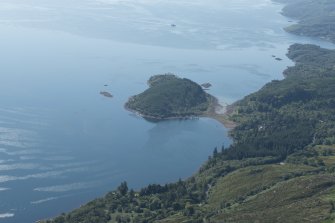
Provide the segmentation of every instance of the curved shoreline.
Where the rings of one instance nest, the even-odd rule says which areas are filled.
[[[230,130],[234,129],[237,125],[238,124],[234,122],[229,119],[229,117],[232,113],[234,109],[233,105],[221,105],[216,97],[212,96],[210,105],[209,106],[209,107],[202,117],[208,117],[214,119],[218,121]],[[216,111],[219,109],[224,109],[224,112],[221,114]]]
[[[227,109],[228,107],[233,105],[224,106],[220,104],[217,98],[213,96],[208,94],[210,102],[207,110],[200,114],[198,114],[183,116],[161,117],[147,115],[142,113],[137,110],[129,108],[126,103],[124,106],[125,109],[139,117],[150,120],[151,121],[155,121],[157,122],[167,120],[186,120],[199,118],[204,117],[210,118],[214,119],[218,121],[230,130],[236,127],[238,123],[232,122],[234,121],[229,120],[229,116],[232,112],[232,109]],[[225,112],[221,114],[219,114],[216,110],[224,108]]]

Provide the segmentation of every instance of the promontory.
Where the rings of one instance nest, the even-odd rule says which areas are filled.
[[[204,89],[198,84],[188,79],[179,77],[173,74],[163,74],[161,75],[156,75],[151,77],[148,81],[149,88],[143,92],[130,98],[125,106],[127,109],[137,113],[143,117],[146,118],[158,120],[189,117],[196,116],[204,116],[212,106],[213,107],[218,101],[212,96],[204,91]]]

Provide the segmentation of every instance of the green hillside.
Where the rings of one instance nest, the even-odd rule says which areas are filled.
[[[212,97],[205,92],[200,85],[186,78],[180,78],[172,74],[166,74],[162,75],[157,75],[150,78],[148,82],[149,88],[143,92],[130,98],[126,104],[126,108],[139,113],[146,118],[158,119],[175,118],[186,117],[196,115],[201,115],[208,110],[210,103]]]
[[[294,34],[322,38],[334,42],[335,42],[335,2],[332,0],[275,0],[286,4],[283,10],[284,15],[298,20],[298,23],[293,25],[286,28],[286,32],[287,31]]]
[[[264,86],[261,90],[244,98],[242,101],[235,103],[236,112],[231,119],[241,124],[231,133],[235,141],[233,152],[227,151],[227,158],[239,158],[271,155],[284,158],[289,154],[298,150],[304,149],[307,145],[316,144],[335,144],[335,129],[334,125],[335,121],[334,111],[335,107],[335,93],[334,89],[335,83],[335,51],[323,49],[317,46],[296,44],[291,46],[288,53],[288,57],[296,62],[296,66],[288,68],[284,73],[286,77],[283,81],[273,81]]]
[[[89,223],[136,222],[183,223],[248,222],[335,222],[335,102],[335,51],[323,49],[315,46],[296,44],[290,47],[288,56],[297,63],[285,71],[286,78],[281,81],[273,81],[257,92],[248,96],[234,104],[234,111],[230,118],[239,124],[231,133],[235,143],[228,148],[215,149],[213,154],[195,175],[185,180],[165,185],[151,185],[136,192],[129,190],[125,181],[116,190],[77,209],[47,222],[58,223]]]

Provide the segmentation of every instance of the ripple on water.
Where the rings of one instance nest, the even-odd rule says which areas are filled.
[[[18,163],[16,164],[0,164],[0,171],[18,170],[26,170],[39,169],[40,167],[40,165],[31,163]]]
[[[52,186],[35,188],[34,191],[45,192],[67,192],[77,190],[86,189],[96,187],[98,183],[96,182],[78,182],[76,183],[60,185],[56,185]]]
[[[11,189],[10,188],[6,188],[0,187],[0,192],[2,191],[6,191]]]
[[[30,202],[32,205],[42,204],[43,203],[51,201],[56,200],[59,198],[57,197],[49,197],[47,198],[38,200]]]
[[[19,148],[22,148],[31,147],[35,145],[34,139],[38,138],[37,137],[35,132],[29,130],[17,128],[14,128],[0,127],[0,144],[6,146],[11,146]]]
[[[16,176],[4,175],[0,175],[0,183],[2,183],[12,181],[24,180],[35,179],[48,178],[62,176],[62,175],[67,173],[82,172],[87,171],[87,168],[85,167],[77,167],[79,168],[75,168],[58,171],[51,171],[33,174],[22,176]]]
[[[43,151],[40,150],[34,149],[8,149],[0,148],[0,153],[3,153],[10,156],[27,155],[39,154]]]
[[[10,218],[14,217],[15,214],[13,213],[0,213],[0,219],[6,218]]]

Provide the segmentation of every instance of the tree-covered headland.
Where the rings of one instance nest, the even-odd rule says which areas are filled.
[[[179,118],[203,115],[209,108],[211,104],[215,99],[211,95],[207,94],[201,86],[194,82],[188,79],[178,77],[172,74],[164,74],[162,75],[156,75],[151,77],[148,81],[149,88],[143,92],[130,98],[126,104],[125,107],[130,110],[138,113],[142,116],[146,118],[158,120],[172,118]]]

